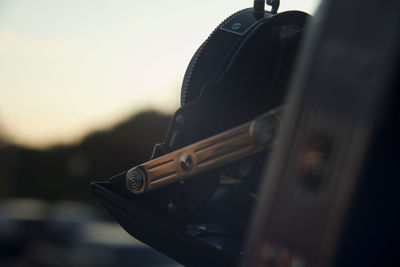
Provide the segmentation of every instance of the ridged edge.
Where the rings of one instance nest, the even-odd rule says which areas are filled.
[[[185,73],[184,78],[182,83],[181,94],[181,106],[187,104],[186,101],[189,84],[191,80],[192,75],[196,67],[196,65],[202,52],[209,41],[214,35],[217,30],[227,21],[238,14],[245,11],[252,9],[253,8],[244,8],[230,15],[217,26],[208,37],[201,45],[197,50],[191,59]]]

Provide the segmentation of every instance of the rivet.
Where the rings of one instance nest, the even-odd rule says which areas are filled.
[[[190,171],[193,166],[193,161],[191,157],[188,155],[186,154],[181,157],[180,162],[181,168],[185,171]]]

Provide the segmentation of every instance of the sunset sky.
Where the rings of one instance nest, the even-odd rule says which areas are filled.
[[[59,143],[71,143],[93,130],[109,127],[138,111],[150,108],[171,113],[179,106],[180,87],[186,67],[196,49],[222,20],[233,12],[252,5],[252,0],[209,0],[197,1],[191,0],[150,1],[72,0],[0,0],[0,132],[16,143],[34,147],[44,147]],[[317,6],[319,0],[281,0],[281,10],[302,10],[312,14]]]

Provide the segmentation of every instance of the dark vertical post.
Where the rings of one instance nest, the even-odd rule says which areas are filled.
[[[309,30],[291,87],[288,103],[288,109],[284,115],[283,124],[287,126],[281,133],[281,139],[270,160],[261,190],[261,199],[253,218],[253,224],[244,262],[244,266],[333,266],[338,252],[338,244],[342,244],[348,215],[359,187],[363,183],[365,163],[371,149],[374,134],[380,126],[379,120],[389,114],[384,113],[392,88],[392,83],[399,55],[400,13],[400,2],[396,0],[379,1],[367,0],[328,0],[323,2]],[[378,184],[380,179],[378,175],[373,177]],[[373,266],[372,262],[365,261],[367,266]]]

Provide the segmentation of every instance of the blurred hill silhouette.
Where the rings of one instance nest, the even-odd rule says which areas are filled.
[[[73,200],[93,202],[89,192],[89,182],[97,180],[103,180],[149,159],[151,155],[154,144],[162,142],[166,133],[169,122],[170,116],[153,111],[145,111],[131,117],[109,130],[95,132],[89,135],[77,144],[66,146],[57,146],[44,150],[30,149],[2,142],[3,146],[0,146],[0,197],[27,197],[38,198],[50,201],[61,200]]]

